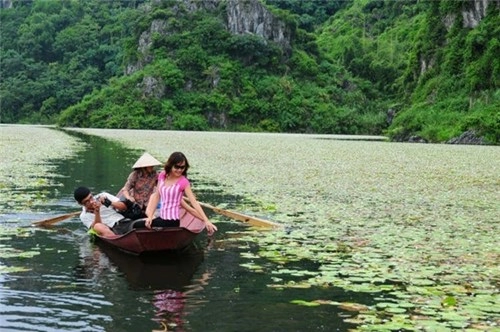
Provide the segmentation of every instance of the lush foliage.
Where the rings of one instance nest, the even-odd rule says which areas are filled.
[[[336,15],[332,21],[324,26],[318,36],[320,48],[337,60],[355,76],[368,80],[383,94],[398,113],[387,133],[395,139],[406,140],[411,136],[417,135],[433,142],[445,141],[468,130],[473,130],[490,142],[500,142],[500,125],[498,112],[500,105],[498,98],[500,81],[499,39],[500,33],[499,7],[490,2],[488,14],[475,29],[464,28],[461,11],[470,10],[472,3],[468,1],[355,1],[353,5]],[[444,21],[452,17],[453,21],[449,28],[445,27]]]
[[[125,37],[129,35],[137,14],[133,8],[138,1],[75,1],[71,0],[51,1],[14,1],[14,8],[1,10],[2,34],[1,70],[2,82],[0,88],[2,104],[1,122],[19,122],[52,123],[58,116],[61,110],[77,102],[85,95],[106,85],[108,78],[122,74],[122,45]]]
[[[220,1],[218,9],[191,11],[179,0],[157,2],[153,5],[146,1],[105,1],[91,0],[39,1],[15,1],[13,8],[0,10],[2,24],[1,81],[2,122],[57,123],[62,126],[199,130],[219,130],[359,134],[387,134],[395,139],[404,140],[416,135],[431,141],[445,141],[471,129],[493,144],[499,141],[498,126],[500,59],[499,7],[490,2],[488,14],[475,29],[464,28],[461,11],[471,9],[468,1],[294,1],[266,0],[265,5],[292,30],[291,52],[285,51],[278,45],[252,34],[232,35],[225,27],[227,2]],[[398,113],[391,125],[385,116],[390,107]],[[452,17],[452,24],[445,26],[444,21]]]

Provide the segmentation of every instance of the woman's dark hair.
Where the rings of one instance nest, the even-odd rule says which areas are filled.
[[[166,174],[170,174],[171,171],[174,165],[181,164],[179,163],[185,162],[185,167],[182,173],[186,178],[187,176],[187,171],[189,167],[189,164],[187,159],[183,153],[181,152],[173,152],[168,159],[164,167]]]

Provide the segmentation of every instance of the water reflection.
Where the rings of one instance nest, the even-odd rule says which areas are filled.
[[[122,272],[126,279],[130,288],[134,290],[139,290],[150,289],[154,290],[168,288],[170,289],[181,290],[190,283],[191,279],[197,268],[204,259],[203,251],[193,248],[180,254],[174,253],[158,253],[153,255],[139,256],[135,256],[124,253],[103,243],[98,243],[94,251],[98,251],[105,254],[114,265]]]
[[[131,150],[116,142],[106,140],[96,136],[91,136],[72,131],[64,131],[69,135],[74,136],[80,139],[82,143],[90,147],[81,152],[78,158],[72,159],[58,165],[57,170],[57,174],[67,174],[71,176],[61,178],[60,181],[63,185],[61,190],[64,193],[71,195],[74,189],[81,185],[86,186],[97,192],[104,191],[111,193],[117,193],[121,188],[125,182],[133,164],[137,158],[142,152]]]
[[[207,285],[211,275],[206,271],[198,275],[202,276],[193,281],[193,276],[204,259],[204,251],[194,246],[190,247],[181,253],[159,253],[137,256],[130,255],[101,242],[92,245],[87,241],[81,245],[81,250],[80,262],[74,270],[78,278],[94,280],[103,279],[103,273],[113,272],[124,277],[127,282],[128,290],[137,291],[150,295],[149,301],[154,307],[154,317],[150,318],[158,323],[160,330],[179,331],[184,331],[187,301],[191,309],[197,303],[189,298]]]

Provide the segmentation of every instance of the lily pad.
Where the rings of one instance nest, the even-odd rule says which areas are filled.
[[[300,305],[302,306],[313,307],[320,306],[321,304],[314,301],[310,302],[312,301],[297,300],[293,300],[289,303]]]

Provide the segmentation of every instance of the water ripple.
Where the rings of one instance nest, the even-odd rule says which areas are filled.
[[[102,323],[112,321],[111,317],[96,312],[101,308],[113,305],[108,301],[104,300],[103,296],[99,294],[75,292],[57,293],[31,292],[27,291],[13,290],[6,288],[0,288],[0,331],[105,331]]]

